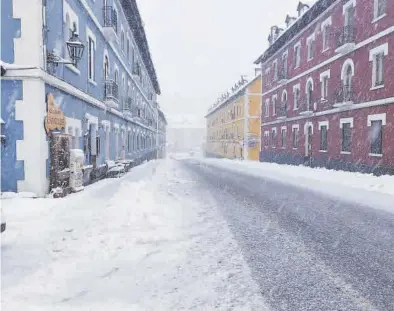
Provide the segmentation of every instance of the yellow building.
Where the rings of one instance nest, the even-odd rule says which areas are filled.
[[[237,88],[233,88],[233,93],[230,94],[217,104],[211,107],[206,116],[207,135],[205,151],[206,156],[232,159],[259,160],[260,146],[260,130],[261,124],[260,120],[261,112],[261,96],[262,84],[261,75],[258,75],[250,81]]]

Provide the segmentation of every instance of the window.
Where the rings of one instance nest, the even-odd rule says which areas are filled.
[[[269,115],[269,103],[270,105],[269,100],[268,98],[265,103],[265,117],[268,117]]]
[[[323,151],[327,151],[327,134],[328,126],[326,125],[321,125],[320,128],[320,150]]]
[[[90,36],[88,39],[88,78],[93,81],[95,80],[94,73],[94,62],[95,56],[94,58],[95,48],[95,44],[92,38]]]
[[[328,76],[324,76],[321,83],[322,91],[321,89],[322,93],[322,99],[327,99],[328,97],[328,80],[329,80]]]
[[[298,84],[296,85],[294,85],[293,88],[294,99],[293,110],[297,110],[299,105],[300,97],[300,85]]]
[[[109,64],[108,57],[109,56],[105,55],[104,60],[104,79],[107,80],[108,80],[109,72]]]
[[[386,43],[381,45],[370,50],[369,55],[369,60],[372,61],[372,89],[384,87],[384,57],[388,55],[388,43]]]
[[[96,137],[96,155],[98,156],[100,154],[101,148],[101,142],[100,137],[98,134]]]
[[[375,86],[379,86],[384,84],[383,73],[383,63],[384,55],[383,53],[379,53],[375,55],[375,61],[374,59],[375,65]]]
[[[377,18],[382,17],[385,15],[386,11],[387,4],[387,0],[374,0],[374,19],[379,19]]]
[[[282,128],[281,131],[281,146],[282,148],[286,148],[286,146],[287,132],[286,128]]]
[[[66,17],[64,23],[63,36],[64,34],[64,42],[66,42],[70,39],[71,35],[71,29],[70,18],[68,13],[66,13]],[[63,57],[64,59],[68,59],[69,57],[68,49],[66,44],[64,44],[63,51]]]
[[[315,36],[313,35],[307,38],[307,57],[308,61],[312,59],[313,59],[314,55],[315,47]]]
[[[128,37],[127,39],[126,51],[127,49],[126,55],[128,60],[130,60],[130,41]]]
[[[330,31],[330,25],[325,25],[323,28],[323,51],[326,51],[329,47]]]
[[[382,139],[383,141],[382,131],[383,121],[381,120],[372,120],[371,123],[370,137],[371,143],[371,154],[382,154]]]
[[[267,130],[264,134],[264,146],[267,147],[269,146],[269,133]]]
[[[282,67],[281,78],[287,79],[287,72],[288,74],[287,66],[288,60],[288,56],[287,52],[283,54],[282,59]]]
[[[294,127],[292,128],[292,132],[293,148],[296,149],[297,149],[299,144],[299,129],[298,127]]]
[[[276,128],[273,128],[271,131],[271,146],[272,148],[276,148]]]
[[[313,98],[313,81],[308,79],[306,87],[307,105],[307,111],[308,111],[312,110]]]
[[[272,115],[275,116],[276,114],[276,107],[277,95],[274,95],[272,98]]]
[[[274,77],[274,81],[278,79],[278,63],[276,59],[273,63]]]
[[[125,51],[125,35],[123,29],[121,32],[121,47],[122,51]]]
[[[351,123],[343,123],[341,124],[342,128],[342,152],[351,152]]]
[[[295,68],[298,68],[300,66],[301,58],[301,45],[299,42],[298,44],[294,46],[295,62]]]
[[[79,142],[80,130],[79,128],[75,128],[75,136],[73,138],[73,145],[72,143],[73,148],[78,149],[79,149]]]

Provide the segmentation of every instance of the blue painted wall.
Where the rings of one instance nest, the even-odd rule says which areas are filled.
[[[81,3],[77,0],[70,0],[67,2],[78,16],[79,30],[79,37],[81,41],[85,43],[85,49],[82,60],[78,63],[79,74],[74,72],[66,66],[58,65],[55,75],[76,87],[100,100],[103,100],[104,92],[104,74],[103,70],[104,54],[104,50],[108,51],[109,63],[109,79],[114,79],[115,73],[115,64],[119,70],[118,80],[119,90],[124,90],[122,83],[122,74],[126,75],[126,83],[131,82],[131,90],[134,86],[134,95],[131,91],[127,94],[119,92],[121,96],[131,95],[136,105],[137,94],[142,99],[142,94],[138,89],[136,84],[141,85],[139,79],[135,82],[127,72],[132,72],[132,62],[131,51],[128,59],[127,54],[127,48],[123,52],[120,45],[121,29],[128,30],[131,35],[129,26],[121,10],[121,4],[117,1],[108,0],[108,6],[115,2],[118,13],[118,42],[114,43],[115,48],[118,52],[120,59],[119,59],[114,52]],[[47,25],[50,25],[46,38],[47,51],[60,50],[64,49],[63,28],[63,1],[49,1],[46,9]],[[88,81],[88,64],[87,39],[86,26],[96,35],[95,68],[94,72],[97,87]],[[103,25],[103,0],[93,2],[88,1],[90,7],[98,21]],[[150,91],[154,93],[150,83],[145,83],[142,89],[146,97]],[[149,113],[153,114],[153,110],[148,106]],[[119,60],[122,60],[126,66],[124,67]],[[137,51],[136,45],[131,48]],[[122,109],[121,102],[118,109]],[[147,76],[146,71],[143,75]]]
[[[5,123],[2,125],[2,135],[6,135],[6,143],[1,148],[1,191],[10,191],[17,192],[17,180],[24,180],[24,165],[23,161],[16,161],[16,140],[23,140],[23,122],[15,120],[15,100],[23,100],[22,85],[22,81],[12,80],[1,80],[1,117]]]
[[[21,34],[20,19],[13,19],[13,15],[12,0],[0,0],[1,6],[1,60],[8,63],[14,63],[14,45],[13,38],[19,38]]]

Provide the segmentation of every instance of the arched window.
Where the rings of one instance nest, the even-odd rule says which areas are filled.
[[[104,57],[104,79],[107,80],[108,80],[109,72],[109,62],[108,57],[106,54]]]
[[[309,78],[306,85],[306,91],[307,107],[306,106],[307,110],[308,111],[312,109],[313,99],[313,80],[310,78]]]
[[[125,48],[125,35],[123,29],[121,32],[121,48],[124,52]]]
[[[118,84],[119,78],[119,74],[118,70],[115,70],[114,79],[115,84]]]
[[[352,91],[352,78],[354,75],[355,70],[354,69],[354,65],[353,61],[349,57],[344,63],[342,67],[341,76],[343,87],[342,91],[343,93],[343,98],[339,98],[344,102],[351,101],[352,99],[353,92]]]

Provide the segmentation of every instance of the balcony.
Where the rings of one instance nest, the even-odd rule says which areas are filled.
[[[349,52],[354,49],[355,45],[355,27],[351,26],[345,26],[335,33],[336,50],[335,51],[336,53],[345,54]]]
[[[300,99],[298,111],[300,115],[308,115],[313,114],[313,101],[312,99],[308,100],[307,98],[302,98],[304,99]]]
[[[104,101],[108,108],[118,108],[119,104],[119,100],[118,85],[112,80],[107,80],[105,81],[104,94]]]
[[[117,35],[117,24],[118,20],[117,13],[112,6],[105,6],[103,9],[104,21],[103,32],[106,39],[106,40],[111,42],[116,41]]]
[[[124,103],[123,109],[123,113],[125,117],[131,118],[132,116],[132,101],[131,97],[127,97],[127,98]]]
[[[140,76],[141,74],[141,69],[139,64],[138,63],[134,63],[136,64],[133,64],[132,69],[132,74],[136,76]]]
[[[278,105],[277,105],[276,109],[277,113],[277,119],[284,119],[288,117],[288,106],[287,102],[283,102]]]
[[[346,107],[353,104],[355,99],[354,94],[353,87],[350,85],[341,85],[336,91],[334,95],[334,100],[333,107],[339,108],[344,107]]]
[[[283,84],[287,82],[288,80],[288,73],[287,69],[281,69],[278,73],[278,82],[279,84]]]

